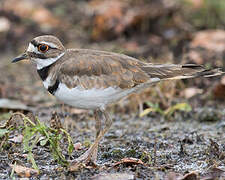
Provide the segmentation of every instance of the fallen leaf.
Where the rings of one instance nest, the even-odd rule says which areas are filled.
[[[221,79],[220,83],[218,83],[214,86],[213,90],[213,94],[216,99],[223,100],[225,99],[225,77],[224,75]]]
[[[182,91],[183,96],[187,99],[188,99],[198,94],[202,94],[203,92],[203,90],[195,87],[189,87],[191,88],[187,88]]]
[[[82,109],[70,108],[70,113],[73,114],[78,114],[87,113],[88,111],[84,109]]]
[[[225,98],[225,85],[224,85],[220,83],[218,83],[218,85],[217,83],[213,89],[213,94],[214,98],[221,100],[224,100]]]
[[[198,180],[198,173],[194,172],[191,172],[183,176],[180,180]]]
[[[21,177],[29,178],[29,177],[33,176],[37,176],[39,173],[39,171],[34,169],[25,167],[20,165],[14,165],[16,164],[12,165],[11,163],[10,167]]]
[[[114,163],[113,167],[114,166],[115,166],[126,163],[129,164],[140,164],[144,165],[144,164],[140,159],[132,158],[123,158],[121,161]]]

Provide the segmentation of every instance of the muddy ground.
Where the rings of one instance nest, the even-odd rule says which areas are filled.
[[[142,60],[160,63],[192,63],[203,64],[209,67],[221,67],[224,71],[225,63],[225,40],[224,24],[218,7],[223,5],[207,4],[207,8],[213,6],[217,13],[208,15],[202,10],[195,9],[197,5],[187,8],[170,0],[166,3],[160,4],[164,0],[158,1],[135,1],[129,0],[125,4],[120,1],[111,1],[110,11],[101,11],[109,6],[97,0],[87,1],[67,1],[63,3],[59,1],[41,1],[37,4],[32,1],[11,1],[0,1],[0,19],[1,23],[0,32],[0,126],[9,120],[13,113],[20,112],[31,118],[35,116],[49,128],[53,112],[57,112],[60,121],[65,129],[71,136],[76,149],[69,155],[67,151],[68,142],[60,141],[60,145],[66,160],[71,160],[76,158],[86,151],[95,138],[95,129],[93,112],[79,110],[63,105],[52,96],[44,89],[33,65],[27,61],[16,64],[11,64],[11,60],[25,49],[30,39],[41,34],[53,34],[58,36],[67,47],[90,48],[124,53]],[[98,159],[98,166],[89,165],[78,169],[74,172],[69,172],[66,166],[61,164],[54,159],[49,144],[36,143],[32,150],[33,156],[39,170],[39,174],[29,171],[19,172],[14,168],[18,165],[34,169],[31,162],[27,160],[28,152],[24,150],[24,145],[20,137],[24,138],[24,125],[21,116],[12,119],[15,128],[10,130],[7,135],[1,136],[0,149],[0,179],[17,179],[21,177],[33,179],[164,179],[172,180],[181,179],[225,179],[225,78],[220,76],[209,79],[198,78],[194,80],[188,80],[161,83],[136,96],[133,96],[119,102],[108,109],[114,122],[110,130],[104,137],[99,146]],[[187,103],[193,108],[190,112],[177,110],[169,118],[157,112],[149,113],[142,117],[139,116],[142,111],[148,108],[148,102],[157,104],[162,111],[178,103]],[[132,12],[136,16],[129,21],[124,21]],[[204,17],[198,21],[198,15],[210,17],[206,22]],[[5,105],[1,104],[2,99],[10,100]],[[204,9],[205,4],[197,4]],[[190,14],[190,9],[197,12]],[[194,19],[186,15],[193,15]],[[11,100],[17,100],[16,104]]]
[[[110,131],[106,134],[99,147],[98,159],[99,167],[90,166],[79,169],[75,172],[69,172],[66,167],[63,167],[54,160],[48,145],[42,147],[39,143],[34,147],[33,152],[34,157],[40,171],[40,175],[35,175],[30,179],[90,179],[94,178],[99,179],[115,179],[115,173],[126,173],[117,175],[122,179],[166,179],[180,177],[191,172],[195,172],[199,177],[208,179],[225,178],[223,169],[225,168],[224,155],[225,157],[224,134],[225,127],[224,120],[225,111],[222,105],[215,108],[205,106],[201,108],[197,108],[191,112],[187,113],[176,113],[175,117],[169,121],[157,115],[149,117],[140,118],[136,115],[125,115],[118,113],[112,115],[114,122]],[[74,144],[80,142],[82,145],[81,149],[73,151],[72,155],[69,159],[68,153],[64,153],[68,160],[76,158],[88,149],[84,144],[90,144],[94,139],[94,122],[92,113],[66,114],[70,117],[64,118],[65,114],[59,114],[64,125],[67,124]],[[9,146],[1,152],[1,160],[0,173],[1,179],[9,179],[12,169],[10,166],[15,163],[27,167],[31,167],[31,163],[27,161],[23,147],[21,143],[10,142]],[[48,125],[51,115],[51,111],[59,108],[51,107],[49,109],[43,108],[38,109],[39,118]],[[144,163],[118,163],[124,158],[134,158],[139,159]],[[10,134],[10,139],[21,133]],[[18,177],[15,173],[14,177]]]

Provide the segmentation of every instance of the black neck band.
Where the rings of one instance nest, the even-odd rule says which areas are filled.
[[[43,69],[38,69],[37,71],[39,75],[43,82],[44,81],[47,79],[49,72],[49,70],[52,64],[51,65],[41,68]]]
[[[52,86],[48,87],[48,91],[52,94],[54,95],[55,92],[58,88],[59,84],[59,80],[57,78],[55,82],[53,86],[52,84]]]

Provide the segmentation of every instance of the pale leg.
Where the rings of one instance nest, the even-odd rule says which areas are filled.
[[[82,155],[78,158],[73,161],[70,166],[69,170],[72,171],[77,170],[80,164],[86,164],[93,160],[95,160],[96,162],[97,157],[98,145],[100,141],[103,137],[106,132],[108,131],[112,124],[112,121],[109,115],[106,111],[102,110],[96,110],[95,114],[98,116],[98,119],[96,116],[96,133],[97,137],[95,141],[87,151]],[[99,112],[100,113],[102,113],[105,118],[105,126],[102,131],[101,127],[101,122],[99,118]]]
[[[102,128],[101,120],[99,116],[101,115],[99,114],[100,112],[96,110],[95,112],[94,110],[95,119],[95,123],[96,135],[96,139],[97,139],[99,135]],[[97,149],[95,149],[91,158],[91,161],[96,164],[97,160],[98,146],[98,144],[96,148]]]

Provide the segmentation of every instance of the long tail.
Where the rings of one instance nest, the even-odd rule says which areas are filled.
[[[219,68],[213,69],[207,69],[200,65],[190,64],[180,65],[170,64],[156,65],[150,64],[150,65],[142,67],[142,68],[150,77],[154,78],[158,78],[161,80],[165,80],[172,79],[170,80],[178,79],[182,79],[193,78],[201,76],[206,77],[210,77],[224,74],[225,72],[222,72]]]

